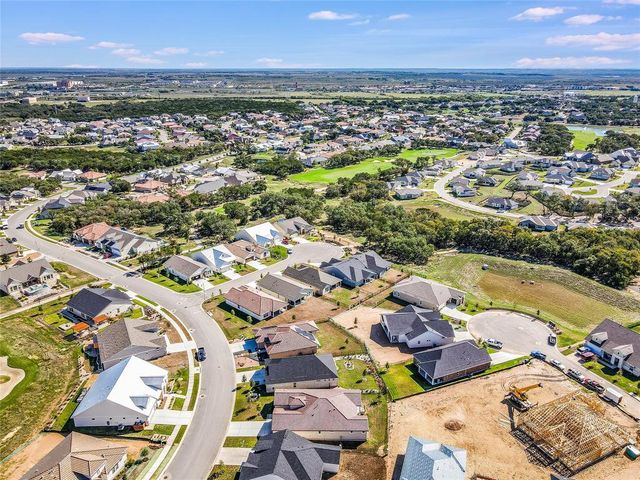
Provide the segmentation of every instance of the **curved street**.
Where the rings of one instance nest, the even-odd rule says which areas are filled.
[[[293,252],[287,259],[234,280],[223,283],[208,291],[191,294],[180,294],[139,277],[126,277],[126,272],[71,247],[38,238],[26,229],[17,229],[46,201],[40,201],[18,211],[8,219],[7,237],[16,238],[21,245],[40,252],[49,258],[61,261],[88,272],[96,277],[126,288],[157,303],[171,312],[186,326],[198,346],[204,346],[208,354],[207,360],[200,365],[200,392],[194,392],[198,397],[191,422],[185,435],[162,478],[173,479],[197,480],[207,478],[222,445],[231,419],[235,396],[234,391],[236,384],[234,363],[227,339],[218,325],[202,308],[203,301],[214,293],[225,292],[232,288],[258,279],[267,272],[279,271],[289,265],[305,262],[315,263],[342,256],[342,249],[334,245],[319,242],[296,245]]]

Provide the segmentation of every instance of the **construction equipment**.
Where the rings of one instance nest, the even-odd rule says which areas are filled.
[[[528,392],[537,388],[542,388],[542,383],[538,383],[519,388],[514,385],[511,386],[509,392],[505,397],[508,400],[514,405],[514,407],[520,411],[526,411],[535,406],[528,399],[527,391]]]

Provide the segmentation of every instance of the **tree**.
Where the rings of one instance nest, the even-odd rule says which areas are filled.
[[[239,225],[245,224],[248,220],[251,212],[250,208],[246,205],[240,202],[235,201],[233,202],[229,202],[223,205],[223,209],[226,215],[230,218],[236,220]]]
[[[112,180],[111,179],[110,183],[112,187],[111,192],[114,193],[127,193],[131,191],[131,184],[128,182],[120,178],[116,178]]]
[[[216,243],[232,239],[235,233],[236,227],[235,223],[225,216],[212,212],[208,212],[200,216],[199,223],[199,229],[202,235],[209,237]]]

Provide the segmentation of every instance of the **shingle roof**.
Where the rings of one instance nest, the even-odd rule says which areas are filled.
[[[412,276],[400,282],[394,287],[394,291],[406,294],[421,300],[431,305],[437,306],[439,308],[444,306],[449,299],[454,298],[464,298],[464,292],[442,284],[416,276]]]
[[[428,330],[432,330],[447,338],[454,338],[455,334],[452,325],[441,317],[439,313],[418,307],[409,305],[394,313],[386,314],[381,314],[389,330],[390,335],[406,335],[409,339],[417,337]]]
[[[190,258],[182,255],[174,255],[164,262],[163,267],[165,268],[169,268],[186,276],[190,277],[205,268],[207,267],[205,265]]]
[[[295,280],[285,277],[269,273],[256,282],[257,286],[280,296],[291,302],[297,302],[308,296],[312,292],[309,288]]]
[[[96,339],[98,346],[101,361],[103,364],[127,358],[151,350],[155,350],[166,346],[166,341],[164,337],[158,335],[157,331],[158,327],[157,323],[148,320],[134,319],[123,319],[112,324],[96,334]]]
[[[260,439],[246,460],[241,466],[239,480],[250,480],[268,478],[275,480],[322,480],[324,465],[339,466],[340,458],[340,447],[336,446],[313,443],[288,430],[274,433]]]
[[[420,439],[410,436],[408,442],[401,473],[399,480],[463,480],[465,476],[467,455],[466,450],[453,447],[438,443]]]
[[[8,269],[0,270],[0,285],[8,285],[11,283],[17,283],[22,284],[33,278],[39,277],[46,272],[56,272],[50,264],[44,257],[30,262],[18,262]]]
[[[297,267],[288,266],[283,272],[283,275],[290,277],[302,282],[310,285],[318,290],[322,290],[327,287],[332,287],[340,283],[340,279],[321,270],[309,265],[301,265]]]
[[[625,357],[625,362],[634,367],[640,369],[640,335],[632,330],[621,325],[610,319],[604,319],[598,326],[594,328],[586,338],[587,341],[591,341],[597,345],[608,354],[616,353]]]
[[[465,340],[458,342],[452,343],[414,354],[415,363],[421,368],[428,373],[431,378],[439,378],[482,365],[491,361],[489,354],[483,349],[477,346],[473,340]]]
[[[284,233],[288,235],[300,233],[309,230],[314,227],[301,217],[292,217],[294,218],[284,219],[280,220],[275,223],[275,226],[281,229]]]
[[[271,313],[282,309],[286,307],[287,303],[265,293],[244,285],[239,287],[234,287],[224,294],[224,298],[229,300],[238,305],[243,307],[252,312],[262,316],[267,313]]]
[[[121,305],[129,305],[132,303],[130,298],[123,292],[117,289],[91,288],[84,288],[71,298],[66,305],[77,310],[93,318],[102,313],[108,307],[114,304]]]
[[[300,382],[316,380],[338,379],[337,366],[331,354],[317,354],[315,355],[303,355],[286,358],[268,359],[265,362],[265,379],[267,385],[275,385],[283,383]]]
[[[314,334],[318,329],[314,321],[295,324],[269,326],[254,330],[256,334],[256,341],[259,346],[264,345],[268,355],[273,355],[316,347],[320,344],[315,337]]]

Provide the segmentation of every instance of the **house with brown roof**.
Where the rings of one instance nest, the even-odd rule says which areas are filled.
[[[234,255],[239,263],[246,263],[250,261],[263,259],[269,257],[270,254],[268,248],[263,247],[243,239],[224,245],[232,255]]]
[[[154,180],[148,180],[143,182],[135,184],[134,189],[136,192],[145,193],[151,193],[156,192],[162,190],[167,186],[165,183]]]
[[[87,225],[78,229],[74,231],[72,235],[72,239],[78,242],[84,243],[89,245],[93,245],[105,235],[111,228],[106,222],[100,222]]]
[[[83,182],[88,183],[98,181],[106,178],[108,174],[104,173],[95,171],[87,171],[77,176],[77,180]]]
[[[283,312],[287,307],[287,303],[263,292],[247,286],[241,286],[239,287],[234,287],[224,294],[225,302],[230,306],[250,316],[259,321],[275,316]]]
[[[363,408],[360,390],[337,388],[328,389],[279,389],[274,392],[274,408],[272,416],[272,432],[278,432],[284,430],[290,430],[309,440],[334,441],[352,441],[357,442],[366,441],[369,429],[368,420]]]
[[[312,321],[293,324],[276,325],[255,329],[256,341],[258,348],[258,352],[265,354],[270,358],[284,358],[302,355],[316,354],[320,344],[315,335],[318,330],[317,325]]]
[[[120,444],[113,444],[103,439],[76,432],[72,432],[66,437],[23,476],[21,480],[71,480],[80,479],[103,480],[113,480],[124,468],[127,461],[127,447]]]

